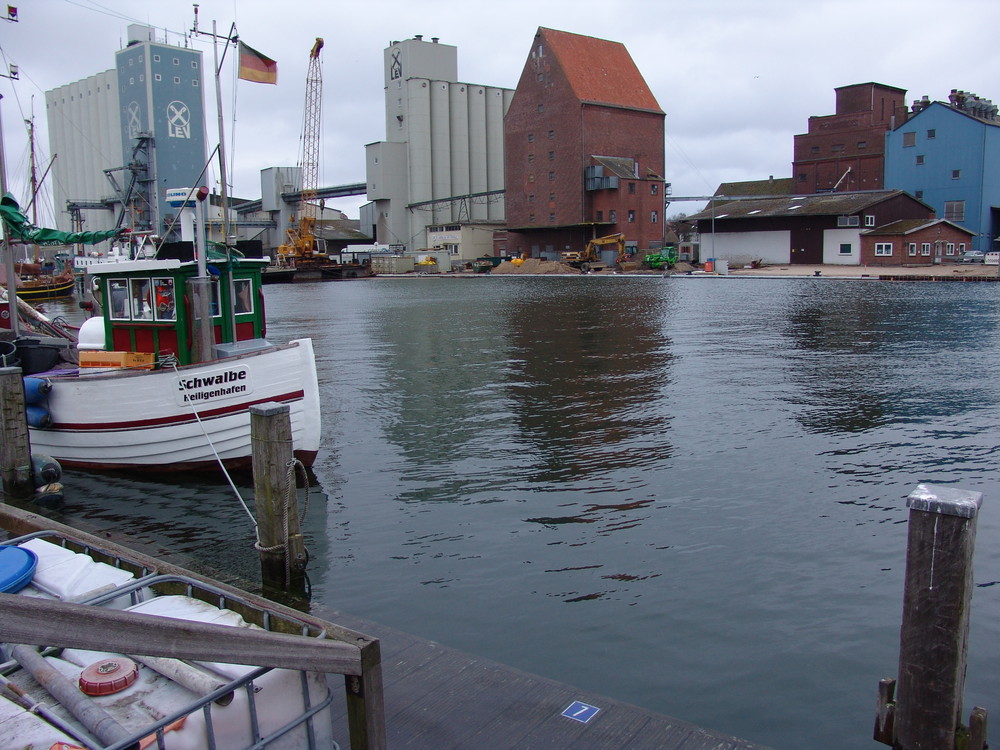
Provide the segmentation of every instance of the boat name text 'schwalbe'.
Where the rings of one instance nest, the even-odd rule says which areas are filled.
[[[236,367],[197,376],[178,378],[178,403],[182,404],[195,403],[202,403],[219,399],[252,393],[253,389],[249,371],[246,367]]]

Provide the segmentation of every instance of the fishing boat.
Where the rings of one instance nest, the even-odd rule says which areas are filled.
[[[268,401],[289,405],[294,456],[306,466],[311,466],[318,451],[321,425],[317,375],[311,339],[300,339],[278,345],[267,341],[261,276],[266,260],[212,257],[213,274],[203,276],[196,261],[143,259],[89,267],[100,312],[83,323],[76,344],[56,339],[21,338],[14,342],[26,376],[46,381],[44,398],[28,418],[32,451],[55,458],[62,466],[102,470],[147,469],[170,471],[209,468],[219,463],[235,469],[251,465],[250,406]],[[200,293],[208,296],[208,319],[198,319],[197,299]],[[198,283],[203,281],[208,291],[199,292]]]

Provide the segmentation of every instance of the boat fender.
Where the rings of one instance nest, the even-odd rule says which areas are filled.
[[[24,388],[26,403],[36,405],[40,404],[47,400],[48,395],[51,391],[52,387],[52,383],[48,378],[29,377],[23,377]]]
[[[41,454],[31,454],[32,470],[36,487],[53,482],[58,482],[61,478],[61,466],[54,458]]]
[[[47,407],[33,404],[28,404],[26,408],[27,423],[31,427],[43,429],[52,426],[52,419]]]

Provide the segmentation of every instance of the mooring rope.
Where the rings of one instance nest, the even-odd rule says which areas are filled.
[[[285,586],[291,585],[291,561],[288,553],[289,543],[288,512],[292,506],[292,498],[297,489],[295,474],[297,468],[300,472],[305,492],[303,507],[299,515],[300,529],[303,524],[310,500],[310,487],[306,468],[302,462],[293,456],[286,466],[286,491],[282,511],[282,531],[283,541],[276,545],[265,547],[261,545],[259,524],[236,486],[217,451],[193,402],[189,402],[193,414],[222,472],[253,526],[255,539],[254,548],[260,552],[269,552],[284,551],[285,567]],[[169,366],[178,375],[178,364],[176,358],[172,356],[161,360],[162,365]],[[303,571],[308,563],[308,551],[303,547],[305,559],[296,562],[296,567]]]
[[[295,478],[296,468],[300,471],[305,490],[305,497],[302,509],[299,514],[299,520],[300,530],[304,521],[309,504],[310,494],[310,487],[306,470],[304,464],[299,460],[293,457],[286,465],[286,486],[285,501],[282,508],[282,533],[283,541],[276,545],[264,547],[260,544],[259,534],[254,546],[258,551],[269,552],[284,551],[285,569],[285,585],[291,585],[291,561],[288,553],[289,539],[288,517],[292,504],[293,493],[297,492],[297,484]],[[307,558],[297,562],[297,567],[303,571],[308,561],[308,551],[303,547]]]
[[[244,499],[237,488],[216,449],[193,402],[189,402],[192,412],[223,474],[251,522],[254,528],[255,536],[259,544],[259,531],[257,522],[246,503]],[[177,361],[175,357],[170,360],[164,359],[163,364],[171,367],[175,373],[179,375]]]

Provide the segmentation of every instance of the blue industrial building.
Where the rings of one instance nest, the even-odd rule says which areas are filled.
[[[912,113],[906,123],[886,133],[885,164],[885,188],[904,190],[935,209],[938,217],[955,223],[975,233],[972,249],[987,252],[1000,249],[997,238],[1000,233],[1000,120],[997,106],[991,102],[961,91],[952,91],[948,102],[922,100],[914,103]]]

